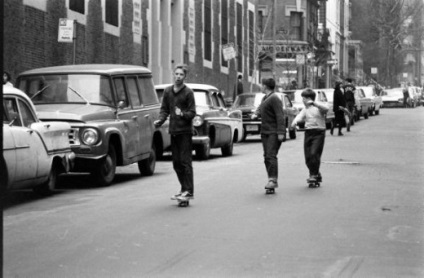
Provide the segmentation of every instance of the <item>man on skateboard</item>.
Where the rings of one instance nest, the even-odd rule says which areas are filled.
[[[260,105],[252,117],[254,118],[261,117],[261,137],[264,154],[264,162],[268,177],[268,182],[265,187],[267,193],[274,193],[274,189],[278,187],[278,162],[277,155],[282,142],[286,141],[286,129],[283,111],[282,102],[278,95],[274,94],[275,86],[275,80],[272,78],[262,79],[262,89],[265,94]]]
[[[194,197],[193,171],[192,164],[192,143],[193,127],[192,120],[196,114],[196,109],[193,91],[183,83],[187,74],[187,69],[185,65],[178,65],[174,70],[174,84],[166,88],[164,92],[159,118],[154,124],[156,127],[160,127],[166,120],[168,116],[170,117],[169,126],[169,132],[171,135],[171,147],[173,162],[173,167],[176,173],[181,186],[181,191],[172,196],[171,199],[185,202]]]

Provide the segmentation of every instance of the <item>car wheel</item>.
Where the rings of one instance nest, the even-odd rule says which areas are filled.
[[[244,128],[243,132],[244,130],[243,135],[241,141],[242,142],[244,142],[246,140],[247,134],[246,130]]]
[[[195,150],[196,157],[201,160],[207,160],[209,158],[210,154],[210,144],[208,141],[207,143],[197,146]]]
[[[294,129],[289,129],[289,138],[292,139],[296,139],[296,128],[292,128]]]
[[[230,156],[234,155],[233,154],[233,141],[231,141],[231,143],[221,148],[222,155],[225,157]]]
[[[367,113],[364,114],[364,118],[367,119],[368,119],[369,115],[368,111]]]
[[[49,174],[48,180],[46,182],[39,186],[34,187],[33,190],[36,193],[42,195],[51,195],[54,191],[56,187],[58,178],[60,171],[59,166],[57,163],[53,162],[51,170]]]
[[[115,148],[112,144],[111,146],[110,144],[108,153],[105,158],[103,158],[101,162],[97,167],[92,173],[92,174],[95,179],[97,184],[101,186],[107,186],[111,184],[115,176],[116,170],[116,153]]]
[[[375,113],[375,115],[379,115],[379,110],[376,110]]]
[[[142,160],[138,162],[138,167],[141,174],[142,175],[146,176],[150,176],[154,174],[156,162],[156,149],[154,144],[151,149],[149,158]]]

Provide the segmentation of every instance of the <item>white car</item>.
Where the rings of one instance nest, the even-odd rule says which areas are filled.
[[[375,115],[379,115],[380,111],[380,109],[383,105],[382,97],[378,95],[376,90],[374,86],[364,86],[360,87],[357,87],[362,89],[364,93],[367,98],[371,99],[372,103],[372,106],[370,111],[369,112],[370,115],[373,115],[375,112]]]
[[[2,171],[5,177],[7,190],[26,188],[30,187],[37,193],[47,194],[52,193],[56,186],[58,174],[70,172],[75,156],[70,147],[69,138],[70,127],[69,123],[63,122],[41,122],[36,115],[35,108],[32,102],[26,94],[16,88],[3,86],[3,151],[4,161]]]

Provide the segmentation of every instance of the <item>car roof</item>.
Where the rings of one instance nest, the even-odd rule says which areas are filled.
[[[36,110],[34,105],[31,99],[22,91],[14,87],[8,86],[3,85],[3,97],[8,96],[18,96],[27,100],[27,101],[31,106],[34,111]]]
[[[214,86],[208,84],[192,83],[185,83],[188,87],[192,89],[205,90],[214,90],[218,91],[218,89]],[[169,83],[171,84],[163,84],[155,85],[155,89],[165,89],[165,88],[170,86],[174,84]]]
[[[54,74],[77,73],[87,73],[103,74],[107,75],[112,74],[121,74],[136,73],[151,74],[151,71],[145,67],[133,65],[113,64],[80,64],[76,65],[68,65],[49,67],[39,68],[26,71],[18,75],[21,76],[39,74]]]

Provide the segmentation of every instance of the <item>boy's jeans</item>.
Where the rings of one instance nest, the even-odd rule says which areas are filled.
[[[279,149],[282,143],[278,141],[278,135],[276,134],[261,134],[261,138],[263,146],[264,154],[264,159],[265,165],[268,175],[268,179],[277,182],[278,178],[278,161],[277,156]]]
[[[325,130],[312,129],[310,130],[305,130],[304,143],[304,149],[305,161],[308,168],[310,176],[317,176],[319,173],[321,160],[321,156],[323,151],[325,139]]]
[[[173,162],[173,167],[177,175],[179,181],[181,185],[181,192],[187,191],[192,194],[194,193],[192,159],[192,134],[190,133],[183,134],[171,135],[171,146]]]

